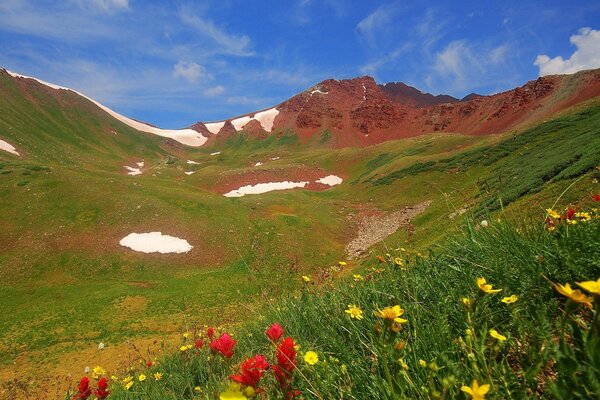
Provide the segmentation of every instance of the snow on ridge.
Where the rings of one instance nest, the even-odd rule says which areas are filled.
[[[256,113],[254,116],[254,119],[260,122],[261,126],[268,132],[271,132],[274,122],[275,117],[279,114],[279,110],[276,108],[271,108],[271,109]]]
[[[327,96],[328,92],[324,92],[318,89],[312,91],[311,90],[310,95],[312,95],[316,93],[322,94]]]
[[[241,130],[246,124],[252,120],[253,119],[248,116],[245,116],[238,118],[231,121],[232,124],[236,130],[237,131]]]
[[[0,149],[16,155],[19,156],[20,156],[19,152],[17,152],[16,148],[7,142],[3,140],[0,139]]]
[[[204,122],[205,128],[206,126],[207,130],[213,134],[218,134],[224,125],[225,123],[225,121],[221,121],[223,122],[205,123]]]
[[[131,233],[120,240],[119,244],[138,252],[149,253],[153,253],[157,252],[162,254],[173,253],[188,253],[193,247],[186,240],[175,237],[174,236],[164,235],[160,232],[150,232],[148,233]]]
[[[34,80],[44,85],[57,90],[69,90],[87,99],[119,121],[137,130],[176,140],[178,142],[189,146],[196,147],[202,146],[208,139],[193,129],[184,129],[174,130],[157,128],[124,116],[103,105],[98,102],[79,92],[72,89],[52,84],[36,78],[16,73],[6,70],[7,73],[14,77]]]

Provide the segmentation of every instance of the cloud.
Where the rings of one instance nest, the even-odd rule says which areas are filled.
[[[181,12],[180,17],[182,21],[190,26],[203,35],[211,39],[220,46],[220,52],[238,56],[251,56],[255,54],[249,50],[251,42],[250,38],[244,35],[239,35],[231,34],[219,27],[211,21],[194,15],[190,15],[186,12]]]
[[[391,52],[373,60],[363,66],[359,69],[361,73],[371,75],[375,75],[379,69],[387,64],[396,60],[401,55],[414,46],[410,43],[404,43],[403,45],[395,49]]]
[[[552,58],[546,55],[538,55],[533,64],[539,67],[539,76],[555,74],[571,74],[583,70],[596,68],[600,67],[600,31],[587,27],[579,29],[578,34],[570,36],[570,41],[576,48],[575,52],[566,60],[559,56]]]
[[[205,96],[207,96],[211,97],[219,95],[225,92],[225,87],[222,86],[222,85],[218,85],[214,87],[212,87],[207,89],[203,92]]]
[[[112,11],[118,11],[125,10],[129,9],[129,0],[89,0],[87,1],[83,0],[83,3],[87,3],[90,2],[92,6],[103,11],[111,12]],[[80,0],[80,4],[82,1]]]
[[[173,67],[173,77],[180,77],[185,79],[192,83],[197,81],[201,76],[207,76],[205,68],[203,66],[193,62],[180,61]]]
[[[383,4],[356,25],[356,31],[363,36],[370,42],[374,42],[376,32],[385,29],[391,21],[392,13],[391,6]]]
[[[264,99],[260,98],[252,98],[245,96],[232,96],[227,98],[226,102],[229,104],[251,105],[261,105],[265,102]]]

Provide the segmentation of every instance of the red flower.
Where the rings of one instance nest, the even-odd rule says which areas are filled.
[[[265,333],[269,339],[273,342],[277,342],[281,337],[284,333],[284,329],[277,323],[273,323],[269,329],[265,331]]]
[[[204,341],[200,338],[196,340],[195,345],[196,349],[202,349],[204,345]]]
[[[259,382],[264,372],[268,369],[269,365],[264,356],[260,355],[255,355],[257,356],[245,359],[241,365],[241,374],[231,376],[231,379],[240,384],[244,386],[250,386],[256,390],[258,387]]]
[[[213,352],[217,352],[217,351],[227,358],[231,358],[233,355],[233,347],[235,346],[236,340],[232,339],[230,335],[224,332],[218,339],[211,342],[210,344],[210,348]]]
[[[212,341],[214,334],[214,329],[213,327],[209,327],[206,332],[209,339],[210,338]]]
[[[301,391],[296,389],[297,390],[290,390],[287,394],[287,395],[286,399],[289,400],[293,399],[295,397],[299,396],[301,393]]]
[[[563,217],[568,220],[574,219],[573,218],[576,212],[575,209],[571,208],[568,208],[567,211],[566,215]]]
[[[290,337],[286,337],[278,346],[277,353],[277,357],[278,365],[287,371],[291,372],[294,368],[296,363],[296,353],[294,340]]]
[[[149,359],[146,363],[147,368],[150,368],[153,364],[154,363],[150,360]]]
[[[73,395],[73,400],[84,400],[88,398],[92,393],[92,389],[89,386],[89,380],[87,377],[83,377],[80,382],[78,388],[78,392],[74,397]]]
[[[96,397],[99,400],[103,400],[107,398],[111,391],[107,391],[107,381],[105,377],[101,377],[99,381],[98,382],[98,387],[96,391],[94,393]]]
[[[594,201],[599,202],[600,202],[600,194],[596,195],[593,196]]]

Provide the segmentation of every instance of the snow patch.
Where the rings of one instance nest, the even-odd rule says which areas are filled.
[[[327,96],[328,92],[324,92],[318,89],[311,91],[310,94],[311,96],[316,93],[322,94]]]
[[[363,101],[366,100],[366,87],[364,83],[362,84],[363,92]]]
[[[192,164],[196,165],[194,164],[199,164],[198,162],[191,160],[187,160],[187,164]]]
[[[237,131],[241,130],[246,124],[252,120],[253,119],[248,116],[243,116],[245,117],[238,118],[234,120],[231,121],[232,124],[236,130]]]
[[[143,168],[144,166],[144,161],[139,162],[135,163],[139,166],[137,167]]]
[[[253,165],[256,167],[263,165],[263,163],[262,162],[258,162]]]
[[[271,157],[270,160],[274,160],[272,161],[280,159],[280,157]]]
[[[325,185],[333,186],[341,184],[343,181],[343,179],[335,175],[330,175],[325,177],[321,178],[316,181],[318,183],[327,184]]]
[[[128,166],[124,166],[124,168],[128,170],[129,172],[126,174],[134,176],[137,175],[141,175],[142,173],[141,169],[139,168],[132,167]]]
[[[214,134],[218,134],[224,125],[225,123],[225,121],[221,121],[223,122],[205,123],[204,124],[208,131]]]
[[[191,175],[196,172],[194,171],[186,171],[188,172],[183,172],[187,175]]]
[[[241,197],[247,194],[259,194],[277,190],[293,189],[299,187],[304,188],[309,182],[306,181],[298,182],[282,181],[284,182],[277,182],[261,183],[254,185],[249,185],[243,186],[238,189],[234,190],[224,194],[225,197]]]
[[[173,253],[188,253],[193,247],[186,240],[167,235],[164,235],[160,232],[152,232],[148,233],[132,233],[120,240],[119,244],[122,246],[127,247],[135,251],[146,253],[153,253],[157,252],[162,254]]]
[[[275,117],[279,114],[279,110],[273,108],[268,110],[260,112],[255,114],[253,119],[258,120],[261,125],[266,132],[271,132],[273,125]]]
[[[21,155],[16,151],[16,148],[7,142],[3,140],[0,140],[0,149],[16,155],[19,156]]]
[[[212,156],[213,156],[221,154],[221,152],[219,151],[215,152],[209,154]]]
[[[202,146],[208,139],[192,129],[188,129],[172,130],[157,128],[121,115],[105,106],[75,90],[53,84],[31,77],[15,73],[7,70],[7,73],[14,77],[29,79],[32,79],[51,88],[58,90],[69,90],[87,99],[116,119],[137,130],[173,139],[180,143],[191,146],[196,147]]]

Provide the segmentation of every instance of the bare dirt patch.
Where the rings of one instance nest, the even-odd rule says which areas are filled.
[[[421,213],[431,204],[431,200],[428,200],[413,206],[408,206],[400,210],[387,215],[369,215],[365,216],[360,220],[358,236],[351,241],[346,247],[346,251],[349,259],[354,259],[365,253],[368,248],[386,238],[397,231],[401,227],[409,224],[411,220]]]

